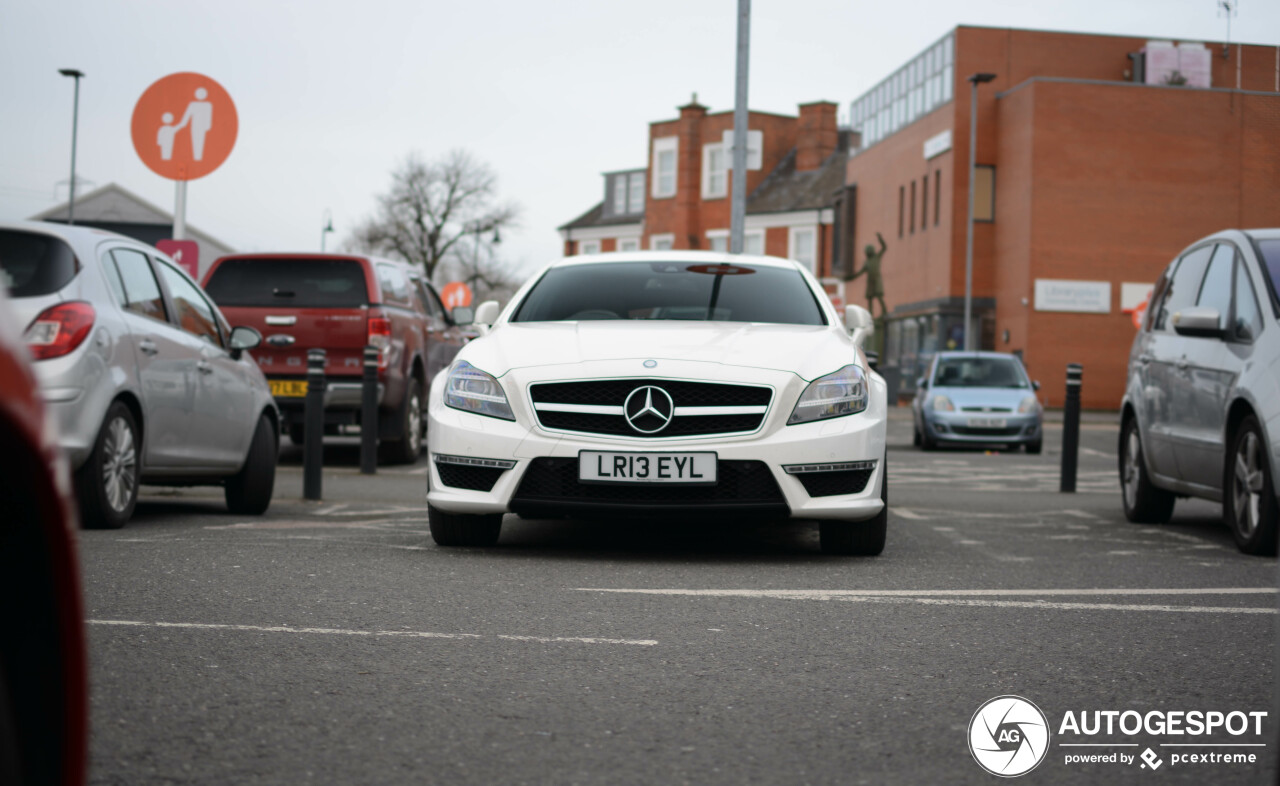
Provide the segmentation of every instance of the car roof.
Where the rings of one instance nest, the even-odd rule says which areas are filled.
[[[1243,233],[1257,240],[1271,240],[1280,239],[1280,228],[1265,228],[1261,229],[1256,229],[1242,230]]]
[[[792,260],[771,256],[735,254],[707,251],[675,250],[664,251],[612,252],[571,256],[552,263],[549,267],[556,268],[592,264],[607,264],[645,262],[676,262],[714,264],[749,265],[788,269],[797,269],[800,264]]]

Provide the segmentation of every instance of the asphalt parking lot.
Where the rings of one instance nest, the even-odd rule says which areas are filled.
[[[1182,501],[1168,526],[1137,526],[1122,518],[1115,464],[1117,425],[1110,415],[1089,415],[1082,429],[1078,493],[1058,494],[1061,427],[1050,423],[1042,456],[982,449],[923,452],[911,446],[910,420],[898,409],[890,423],[890,531],[885,553],[876,559],[823,556],[813,526],[696,526],[658,521],[507,521],[497,549],[438,549],[425,524],[425,461],[361,477],[355,439],[326,445],[325,500],[301,501],[301,452],[285,448],[272,509],[260,519],[228,515],[216,488],[145,494],[126,530],[83,532],[81,543],[90,631],[92,680],[91,783],[502,783],[663,784],[991,782],[966,744],[974,712],[992,697],[1016,693],[1042,709],[1054,734],[1028,782],[1258,782],[1273,777],[1275,722],[1267,717],[1264,735],[1059,735],[1064,714],[1100,711],[1269,711],[1276,623],[1276,561],[1240,555],[1210,502]],[[1255,763],[1174,763],[1193,743],[1198,751],[1254,754]],[[1116,762],[1066,763],[1085,747]],[[1149,749],[1159,761],[1153,773],[1133,757]]]

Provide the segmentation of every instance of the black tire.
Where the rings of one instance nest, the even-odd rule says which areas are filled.
[[[930,436],[927,425],[926,425],[921,434],[921,441],[920,446],[925,451],[932,451],[937,450],[939,444],[937,440]]]
[[[1043,444],[1042,440],[1038,440],[1025,444],[1026,454],[1037,455],[1042,453]]]
[[[1167,523],[1171,517],[1177,497],[1171,492],[1159,488],[1152,484],[1147,474],[1139,430],[1135,417],[1125,419],[1122,429],[1119,448],[1119,469],[1125,517],[1132,523]]]
[[[140,448],[139,430],[129,407],[117,400],[108,408],[90,456],[75,474],[76,495],[80,506],[83,527],[90,529],[118,529],[124,526],[131,517],[136,506],[140,480]]]
[[[1268,459],[1268,447],[1256,416],[1250,415],[1243,419],[1231,436],[1224,469],[1223,492],[1223,515],[1241,552],[1258,555],[1275,555],[1277,551],[1277,502]]]
[[[886,543],[888,511],[887,476],[887,453],[882,465],[882,480],[881,499],[885,507],[872,519],[854,522],[834,520],[824,520],[819,523],[819,533],[821,549],[824,554],[839,555],[875,556],[882,553]]]
[[[408,385],[399,415],[400,433],[395,441],[387,443],[384,449],[387,460],[391,463],[408,464],[415,463],[421,454],[423,444],[422,433],[421,386],[416,378],[411,378]]]
[[[245,461],[240,471],[226,479],[224,486],[226,503],[231,513],[250,515],[259,515],[266,511],[271,503],[278,453],[278,444],[275,430],[267,415],[260,415]]]
[[[429,505],[428,510],[430,532],[435,543],[440,546],[449,547],[491,547],[497,543],[501,530],[503,514],[460,514],[448,513]]]
[[[921,434],[918,428],[913,425],[913,446],[919,447],[922,443],[922,439]]]

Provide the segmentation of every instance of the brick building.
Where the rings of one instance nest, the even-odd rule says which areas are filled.
[[[695,100],[679,109],[679,118],[650,123],[648,163],[646,168],[604,173],[604,200],[560,229],[566,255],[645,249],[686,249],[727,250],[730,221],[732,111],[710,113]],[[820,276],[829,275],[833,258],[834,210],[844,182],[849,134],[837,130],[837,105],[826,101],[800,105],[798,117],[751,111],[748,117],[747,216],[745,224],[745,253],[767,254],[799,260]]]
[[[969,160],[970,74],[992,72],[996,80],[978,87],[973,299],[975,335],[981,348],[1020,353],[1049,406],[1062,404],[1066,363],[1084,363],[1083,406],[1111,410],[1119,405],[1134,328],[1128,309],[1142,301],[1158,274],[1179,250],[1197,238],[1223,228],[1280,226],[1280,47],[1155,41],[1145,38],[966,27],[956,28],[850,105],[855,142],[847,163],[844,210],[838,210],[837,272],[857,263],[879,232],[889,245],[882,264],[888,311],[880,369],[900,396],[909,396],[933,352],[962,344]],[[847,286],[846,302],[863,303],[861,279]]]

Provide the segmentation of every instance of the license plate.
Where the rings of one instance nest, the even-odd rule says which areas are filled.
[[[269,383],[272,395],[278,397],[302,397],[306,395],[307,391],[307,380],[269,380]]]
[[[998,428],[1002,428],[1006,426],[1006,419],[1002,418],[968,418],[968,427]]]
[[[714,484],[717,479],[717,454],[713,452],[683,453],[634,453],[581,451],[579,455],[579,480],[586,483],[661,483]]]

